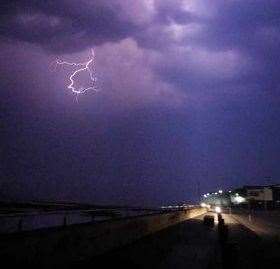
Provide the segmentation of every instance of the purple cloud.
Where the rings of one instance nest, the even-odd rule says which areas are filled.
[[[2,108],[5,121],[5,137],[7,156],[4,161],[3,178],[7,189],[9,178],[19,186],[24,187],[31,181],[27,195],[47,196],[51,193],[56,197],[83,199],[75,189],[85,193],[86,201],[96,196],[96,201],[136,202],[156,204],[167,201],[184,200],[188,191],[192,200],[197,193],[195,181],[201,181],[204,189],[208,190],[218,185],[226,188],[237,184],[257,182],[261,183],[260,177],[271,175],[279,178],[280,172],[271,156],[275,156],[280,147],[277,138],[280,134],[279,112],[280,27],[280,5],[278,0],[216,0],[136,0],[132,2],[128,0],[64,1],[4,1],[0,12],[0,77]],[[68,60],[87,59],[90,47],[96,51],[96,68],[100,90],[97,94],[90,92],[80,98],[79,106],[74,102],[71,93],[65,88],[69,83],[67,69],[52,73],[48,65],[58,56]],[[161,197],[157,197],[157,191],[163,193]],[[261,167],[256,173],[255,167]]]

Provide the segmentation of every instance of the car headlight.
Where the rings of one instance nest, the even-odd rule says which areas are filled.
[[[217,206],[215,208],[215,212],[217,213],[221,213],[221,207]]]

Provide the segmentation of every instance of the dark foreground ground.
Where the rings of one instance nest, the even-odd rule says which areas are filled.
[[[245,227],[237,222],[228,215],[223,215],[226,224],[229,228],[228,241],[223,245],[219,240],[217,225],[213,228],[205,227],[202,223],[203,216],[193,219],[184,222],[147,237],[123,248],[82,263],[73,266],[73,268],[79,267],[86,268],[217,268],[256,268],[280,268],[280,246],[279,241],[271,238],[261,238]]]
[[[216,214],[211,213],[207,213],[215,216],[215,226],[211,228],[203,225],[203,219],[204,215],[183,222],[165,229],[152,235],[147,236],[139,240],[134,243],[97,257],[93,257],[89,260],[76,263],[77,264],[66,265],[59,255],[56,255],[57,259],[54,264],[59,264],[59,268],[137,268],[170,269],[182,268],[221,269],[219,268],[250,269],[250,268],[259,269],[280,268],[280,244],[279,237],[269,237],[257,236],[254,232],[238,222],[234,215],[223,214],[222,217],[228,230],[227,240],[221,241]],[[17,263],[15,258],[18,252],[15,247],[14,257],[2,257],[1,261],[4,266],[4,260],[8,261],[7,268],[14,268],[13,263],[16,263],[16,268],[25,268],[23,264]],[[49,268],[51,267],[45,264],[35,265],[35,261],[31,261],[27,268]],[[60,247],[67,247],[67,242],[66,244]],[[57,266],[52,266],[51,268],[57,268]]]

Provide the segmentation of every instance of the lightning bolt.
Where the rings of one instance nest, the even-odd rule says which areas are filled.
[[[67,87],[67,89],[71,90],[73,94],[75,94],[77,100],[79,95],[85,93],[90,90],[94,90],[96,93],[98,90],[96,86],[97,78],[94,73],[93,69],[94,63],[95,54],[93,49],[91,49],[91,56],[89,60],[85,62],[70,62],[58,59],[56,59],[55,64],[55,71],[58,65],[66,65],[71,66],[76,69],[69,75],[69,84]],[[82,87],[75,87],[75,79],[83,72],[87,72],[89,75],[90,79],[90,83],[91,84],[86,87],[80,86]]]

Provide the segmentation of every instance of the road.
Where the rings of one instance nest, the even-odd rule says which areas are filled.
[[[233,210],[233,217],[240,222],[245,225],[260,236],[263,237],[279,237],[280,233],[280,212],[275,210],[276,211],[270,210],[266,211],[256,210],[249,212],[246,210]]]
[[[260,234],[255,232],[255,230],[250,226],[243,226],[244,222],[240,223],[237,219],[232,217],[231,215],[225,214],[224,217],[226,223],[229,223],[230,230],[230,234],[228,242],[228,245],[232,247],[236,253],[236,268],[253,268],[255,269],[267,267],[272,268],[280,268],[280,259],[279,255],[280,249],[280,243],[279,239],[271,237],[264,236],[260,236]]]
[[[80,264],[84,267],[100,267],[104,268],[108,267],[127,268],[157,268],[161,269],[172,268],[213,268],[217,269],[222,268],[255,268],[262,268],[265,266],[279,268],[280,264],[278,254],[280,249],[278,242],[264,241],[249,229],[239,223],[228,214],[224,214],[223,217],[229,228],[229,236],[227,244],[222,246],[219,242],[217,228],[217,218],[215,228],[209,228],[203,225],[202,222],[204,215],[198,217],[184,222],[144,238],[131,245],[99,257],[94,258],[90,261]]]
[[[210,263],[217,265],[220,261],[218,247],[218,241],[216,228],[212,229],[202,225],[202,216],[197,218],[186,221],[163,230],[153,235],[148,236],[135,243],[118,250],[94,259],[87,263],[88,267],[102,267],[106,268],[110,266],[121,268],[209,268]]]

